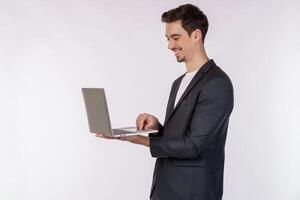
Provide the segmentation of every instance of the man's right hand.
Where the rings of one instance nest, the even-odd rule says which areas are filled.
[[[158,130],[159,128],[159,123],[158,119],[154,116],[146,113],[141,113],[143,114],[139,114],[136,120],[136,125],[137,129],[143,130],[146,129],[151,129]]]

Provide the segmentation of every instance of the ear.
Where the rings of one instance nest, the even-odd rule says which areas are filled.
[[[201,42],[202,44],[202,33],[200,29],[197,29],[193,31],[191,37],[192,35],[192,37],[195,42],[196,43],[197,43]]]

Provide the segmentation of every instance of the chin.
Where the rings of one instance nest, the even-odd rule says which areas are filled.
[[[177,60],[177,62],[181,63],[179,62],[184,62],[186,60],[182,57],[178,57]]]

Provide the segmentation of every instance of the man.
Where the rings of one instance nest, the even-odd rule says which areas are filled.
[[[185,63],[187,72],[175,80],[172,86],[166,111],[164,125],[161,125],[156,117],[146,113],[141,114],[137,117],[136,126],[140,129],[146,129],[150,128],[159,130],[157,134],[151,134],[147,137],[141,135],[121,137],[119,139],[150,147],[151,157],[157,157],[156,161],[150,198],[153,200],[221,200],[223,191],[224,150],[229,118],[233,108],[233,88],[229,77],[217,66],[213,60],[209,60],[204,49],[204,41],[208,28],[208,22],[206,17],[203,12],[193,5],[187,4],[163,13],[162,20],[166,25],[166,35],[168,42],[168,48],[175,54],[177,61]],[[109,138],[99,133],[96,135],[100,137]]]

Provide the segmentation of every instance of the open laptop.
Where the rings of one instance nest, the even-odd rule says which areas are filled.
[[[115,129],[112,129],[111,126],[108,109],[105,94],[105,92],[103,88],[82,88],[82,92],[84,99],[87,115],[89,127],[89,131],[92,133],[100,133],[104,134],[108,136],[112,136],[117,137],[129,135],[145,134],[154,133],[158,131],[156,130],[151,129],[145,130],[139,130],[138,131],[136,127],[127,127]]]

